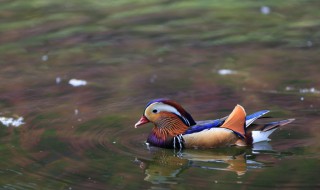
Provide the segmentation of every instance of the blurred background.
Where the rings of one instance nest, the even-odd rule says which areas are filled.
[[[97,0],[87,1],[81,0],[57,1],[41,0],[0,0],[0,189],[192,189],[200,187],[258,189],[298,189],[303,188],[318,189],[320,185],[318,178],[320,141],[319,117],[320,113],[320,45],[320,1],[306,0],[279,1],[275,0],[224,0],[175,1],[171,0],[116,0]],[[193,150],[176,153],[172,150],[164,150],[147,147],[144,142],[152,126],[134,129],[133,125],[140,117],[148,101],[160,97],[170,98],[179,102],[198,120],[219,118],[227,115],[237,103],[243,105],[249,113],[264,109],[273,110],[268,116],[276,120],[296,117],[296,121],[273,134],[272,141],[257,151],[252,148],[228,148],[221,150]]]

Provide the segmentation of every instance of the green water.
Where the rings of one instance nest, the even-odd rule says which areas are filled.
[[[0,122],[0,189],[194,189],[198,188],[217,189],[319,189],[320,113],[320,47],[320,2],[309,0],[275,1],[234,0],[218,1],[181,1],[139,0],[95,1],[2,0],[0,9],[0,118],[11,119],[11,126]],[[134,129],[133,125],[140,117],[147,102],[158,97],[167,97],[179,102],[198,120],[219,118],[228,115],[236,104],[244,105],[248,113],[264,109],[273,110],[265,120],[278,120],[286,118],[297,118],[294,122],[280,129],[272,135],[272,141],[253,148],[228,148],[209,150],[185,150],[180,152],[149,147],[144,143],[152,126]],[[76,87],[69,84],[71,79],[81,80],[85,85]],[[12,121],[23,121],[22,125],[12,127]]]

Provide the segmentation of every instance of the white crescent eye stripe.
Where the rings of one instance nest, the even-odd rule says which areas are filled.
[[[164,111],[169,112],[171,112],[181,117],[182,117],[182,116],[178,110],[172,106],[159,102],[154,102],[156,103],[153,103],[147,107],[151,107],[152,106],[154,111],[154,109],[158,110],[158,112]],[[147,115],[146,113],[147,109],[146,108],[145,115]]]
[[[151,104],[145,109],[144,115],[150,120],[151,119],[150,117],[154,114],[156,114],[163,111],[164,112],[169,112],[174,114],[178,116],[187,126],[191,126],[191,125],[188,119],[184,116],[173,106],[160,102],[155,102]]]

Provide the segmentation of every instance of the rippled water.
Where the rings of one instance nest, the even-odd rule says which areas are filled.
[[[217,1],[160,1],[156,0],[131,2],[126,0],[116,1],[50,1],[42,0],[22,1],[0,1],[0,189],[193,189],[197,188],[232,189],[236,188],[249,189],[318,189],[320,185],[318,178],[320,141],[319,115],[320,101],[319,55],[320,23],[318,8],[320,4],[314,1]],[[272,110],[265,121],[296,117],[295,122],[283,127],[272,135],[272,141],[245,148],[236,147],[207,150],[190,150],[176,151],[149,147],[144,143],[152,126],[134,129],[133,125],[140,117],[147,102],[158,97],[167,97],[179,102],[198,120],[219,118],[227,115],[237,103],[243,105],[249,113],[264,109]]]

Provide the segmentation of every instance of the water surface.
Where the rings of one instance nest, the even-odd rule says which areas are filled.
[[[18,0],[0,2],[0,185],[0,189],[193,189],[197,188],[232,189],[238,188],[247,189],[318,189],[320,185],[318,178],[319,169],[320,131],[319,125],[320,105],[319,51],[320,25],[319,3],[315,1],[234,1],[185,1],[181,2],[153,0],[149,1],[48,1],[38,0],[24,1]],[[240,148],[235,147],[207,150],[190,150],[176,151],[148,147],[144,142],[152,126],[134,129],[133,125],[140,117],[147,102],[158,97],[170,98],[179,102],[198,120],[219,118],[227,115],[237,103],[243,105],[249,113],[264,109],[273,110],[264,121],[297,118],[293,123],[282,128],[272,135],[272,141],[252,147]]]

